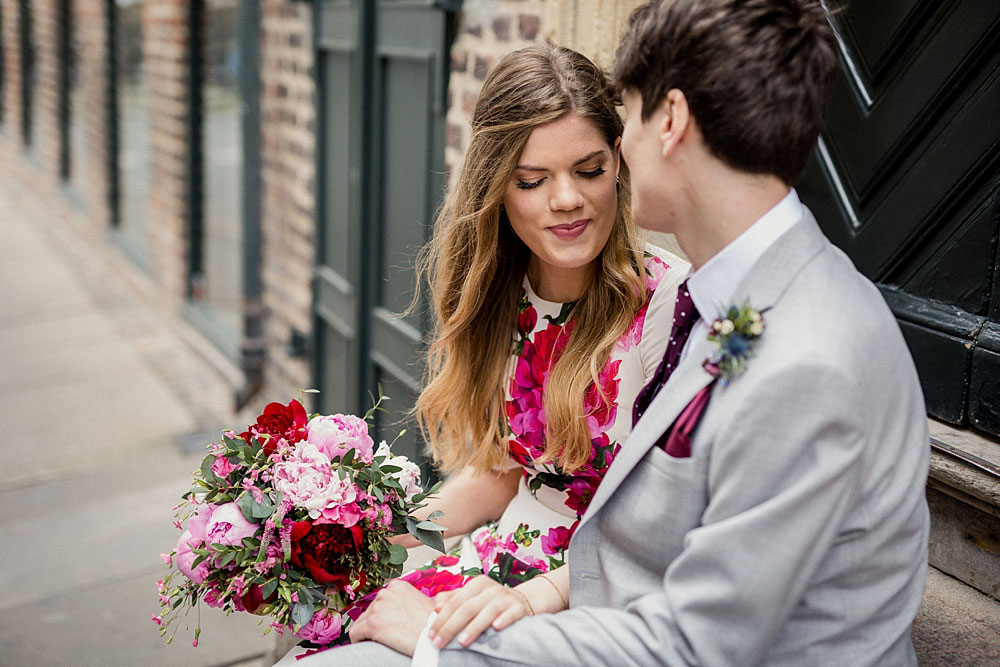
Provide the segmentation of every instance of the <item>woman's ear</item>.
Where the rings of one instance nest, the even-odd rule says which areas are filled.
[[[657,113],[661,117],[660,128],[661,154],[665,157],[669,156],[681,142],[690,124],[690,110],[684,93],[678,89],[670,89],[661,103]]]

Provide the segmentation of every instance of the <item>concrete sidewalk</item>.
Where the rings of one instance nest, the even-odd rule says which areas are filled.
[[[109,244],[89,242],[10,178],[0,180],[0,414],[0,528],[0,666],[163,665],[258,665],[274,643],[254,617],[242,613],[228,618],[214,609],[202,609],[200,647],[191,647],[196,615],[190,617],[192,632],[179,631],[173,644],[166,647],[150,617],[158,612],[156,582],[167,571],[158,554],[170,550],[178,535],[171,512],[203,455],[196,450],[221,426],[232,426],[230,383],[179,340],[177,328],[162,321],[117,269],[122,263]]]

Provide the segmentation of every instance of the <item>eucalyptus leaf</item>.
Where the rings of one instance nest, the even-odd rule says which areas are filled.
[[[425,518],[429,521],[433,521],[438,519],[444,516],[444,514],[441,510],[437,510],[432,512]]]
[[[212,468],[217,458],[215,455],[210,454],[203,459],[200,468],[203,478],[208,481],[212,481],[216,480],[216,476],[213,471]]]
[[[265,583],[262,587],[261,592],[263,598],[265,599],[269,597],[276,589],[278,585],[279,581],[277,578],[272,578]]]
[[[353,448],[348,450],[341,458],[341,464],[347,466],[353,463],[356,451]]]
[[[447,528],[441,525],[429,520],[425,520],[417,523],[417,528],[432,531],[443,532],[447,530]]]
[[[390,563],[395,565],[403,563],[407,559],[408,553],[406,549],[400,545],[396,544],[389,544],[390,556]]]
[[[418,524],[422,523],[407,515],[406,520],[406,526],[409,533],[423,543],[440,552],[444,553],[445,551],[443,538],[440,532],[422,529]]]
[[[312,604],[308,604],[301,602],[293,603],[291,615],[296,630],[300,629],[303,626],[310,621],[314,613],[314,609]]]

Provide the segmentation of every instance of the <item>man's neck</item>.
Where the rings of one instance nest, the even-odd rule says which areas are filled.
[[[725,170],[718,173],[703,173],[701,181],[694,181],[697,185],[688,191],[686,214],[679,217],[675,234],[678,242],[692,263],[692,270],[696,270],[737,238],[788,194],[790,187],[773,175],[753,175]]]

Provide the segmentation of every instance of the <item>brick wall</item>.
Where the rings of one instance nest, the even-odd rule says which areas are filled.
[[[268,348],[262,399],[285,400],[311,385],[308,359],[289,357],[287,349],[293,329],[308,334],[311,330],[311,279],[315,257],[315,157],[315,89],[313,81],[312,11],[308,3],[294,3],[287,0],[263,0],[261,7],[261,38],[262,212],[264,305],[266,310],[265,331]]]
[[[190,114],[189,50],[191,46],[188,2],[184,0],[157,0],[143,3],[143,66],[149,92],[150,155],[151,177],[148,202],[150,267],[151,278],[170,310],[177,310],[186,299],[189,237],[189,163],[188,118]]]
[[[512,50],[542,39],[542,12],[544,3],[540,0],[467,0],[463,5],[458,33],[451,51],[451,75],[449,83],[449,106],[447,117],[445,161],[450,173],[449,186],[453,184],[471,135],[470,121],[482,82],[496,58]]]
[[[59,117],[61,64],[59,51],[60,25],[59,2],[55,0],[37,0],[31,3],[37,76],[32,98],[33,148],[26,150],[23,143],[19,22],[19,2],[15,0],[0,0],[3,22],[2,29],[4,105],[0,143],[0,157],[25,185],[42,194],[57,208],[64,208],[66,214],[80,226],[79,231],[95,234],[106,229],[109,219],[107,173],[109,142],[106,119],[107,99],[107,40],[103,5],[86,0],[73,0],[70,5],[79,49],[77,73],[80,98],[71,110],[75,121],[83,126],[84,139],[80,163],[87,167],[81,173],[69,175],[75,195],[70,198],[61,193]]]

